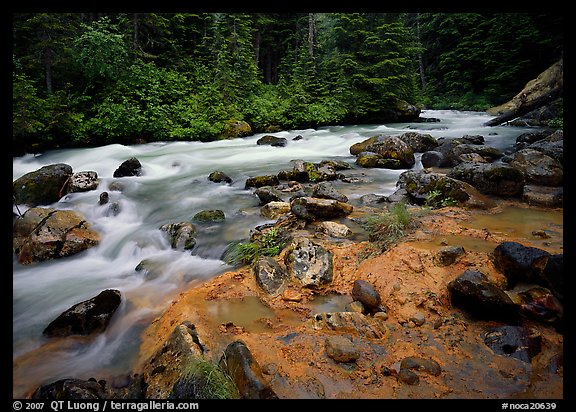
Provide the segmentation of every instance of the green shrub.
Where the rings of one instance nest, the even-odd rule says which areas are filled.
[[[399,241],[406,233],[416,227],[416,222],[413,213],[409,211],[403,202],[395,203],[388,211],[369,216],[362,224],[363,227],[368,233],[370,241],[375,243],[383,250],[389,249],[393,245]]]
[[[250,242],[235,242],[229,245],[224,254],[223,259],[226,263],[233,266],[237,266],[249,264],[253,264],[258,260],[260,256],[275,256],[279,254],[286,245],[286,241],[280,234],[277,228],[273,227],[258,239]]]

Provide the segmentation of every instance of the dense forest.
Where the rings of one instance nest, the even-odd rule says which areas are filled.
[[[529,13],[99,13],[22,13],[13,15],[13,155],[49,148],[165,140],[212,140],[224,137],[228,126],[241,121],[249,124],[253,132],[349,123],[366,123],[385,118],[387,110],[405,102],[424,108],[483,110],[511,99],[529,81],[563,55],[563,16],[555,14]]]

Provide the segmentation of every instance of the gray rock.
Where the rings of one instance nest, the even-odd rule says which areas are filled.
[[[290,275],[298,280],[303,286],[313,288],[318,287],[331,282],[333,275],[333,255],[322,246],[313,242],[307,238],[299,238],[294,241],[289,250],[285,256],[285,264]]]
[[[418,357],[408,357],[403,359],[400,365],[401,370],[404,369],[422,371],[430,374],[434,376],[437,376],[441,374],[441,368],[439,364],[435,361],[431,359],[422,358]]]
[[[563,207],[563,187],[555,187],[531,185],[525,185],[523,189],[522,200],[531,205],[534,205],[546,207]]]
[[[482,338],[485,344],[493,350],[497,354],[516,358],[528,363],[541,351],[542,343],[542,336],[537,330],[520,326],[514,326],[507,325],[490,328],[482,334]]]
[[[253,269],[257,284],[267,293],[271,295],[275,295],[279,293],[289,278],[289,274],[271,257],[267,256],[261,256],[257,261]]]
[[[69,192],[82,192],[87,191],[94,190],[98,187],[99,183],[97,172],[93,171],[83,171],[72,174],[70,182]]]
[[[333,199],[342,202],[348,202],[348,198],[343,194],[337,191],[334,187],[330,182],[321,182],[313,186],[312,197],[318,198],[329,199]]]
[[[458,257],[464,254],[466,252],[462,246],[448,246],[440,249],[435,256],[436,261],[443,266],[447,266],[452,264],[456,261]]]
[[[291,210],[293,214],[308,221],[321,220],[328,220],[340,217],[344,217],[352,213],[353,209],[351,205],[332,199],[322,199],[310,197],[299,197],[291,201]]]
[[[563,167],[561,163],[545,154],[533,149],[523,149],[515,153],[513,159],[510,163],[511,166],[521,171],[525,177],[527,183],[542,186],[561,186],[563,183]]]
[[[196,244],[196,239],[193,237],[196,232],[196,228],[191,222],[181,222],[162,225],[159,229],[162,231],[166,232],[172,248],[179,250],[192,250]]]
[[[254,194],[256,194],[260,201],[260,205],[264,205],[272,201],[281,202],[283,201],[283,194],[281,191],[274,188],[270,186],[264,186],[255,189]]]
[[[521,195],[525,181],[524,175],[517,169],[507,164],[503,163],[498,164],[494,163],[487,164],[472,162],[464,162],[454,167],[448,174],[448,177],[469,183],[482,193],[506,197],[507,196],[517,196]]]
[[[257,140],[257,145],[268,145],[276,147],[283,147],[287,145],[287,139],[283,138],[276,137],[271,135],[265,135]]]
[[[440,167],[444,161],[444,156],[442,152],[436,151],[430,150],[432,151],[427,151],[422,154],[421,159],[422,166],[425,168],[436,167]]]
[[[114,171],[113,176],[114,177],[138,176],[142,175],[142,166],[137,158],[133,157],[125,161]]]

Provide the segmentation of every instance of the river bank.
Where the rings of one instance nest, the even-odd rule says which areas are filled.
[[[480,320],[451,305],[447,285],[466,270],[478,270],[496,284],[505,284],[506,279],[492,264],[491,253],[500,242],[511,241],[546,249],[552,253],[562,253],[561,211],[530,208],[516,202],[502,202],[490,212],[446,208],[422,217],[419,228],[400,243],[384,253],[369,258],[370,242],[347,242],[343,244],[331,244],[320,237],[316,239],[334,254],[335,275],[330,285],[312,291],[292,283],[279,295],[272,297],[259,288],[250,267],[225,273],[213,280],[180,294],[170,307],[145,330],[138,361],[143,368],[170,337],[176,325],[187,321],[195,325],[200,340],[206,347],[207,357],[217,362],[228,344],[237,340],[245,342],[262,369],[265,379],[280,398],[370,398],[387,399],[410,398],[448,398],[559,399],[563,397],[562,348],[563,336],[552,327],[528,320],[521,325],[538,333],[542,340],[541,350],[528,362],[506,353],[496,353],[484,341],[487,331],[506,323]],[[360,278],[371,283],[380,294],[387,315],[379,326],[341,320],[330,322],[325,316],[336,316],[352,302],[353,283]],[[418,372],[419,384],[407,383],[398,378],[401,362],[410,357],[434,360],[442,370],[437,376],[425,371]],[[335,336],[343,336],[350,340],[358,358],[350,362],[336,361],[329,356],[326,341]],[[449,266],[439,263],[437,256],[442,247],[464,245],[465,253]],[[525,217],[504,222],[501,217],[512,214],[521,217],[523,211],[542,216],[544,220],[525,222]],[[152,381],[165,391],[170,392],[171,379]],[[542,230],[551,234],[546,240],[532,234]]]

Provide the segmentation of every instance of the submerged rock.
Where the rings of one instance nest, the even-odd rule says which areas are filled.
[[[282,147],[286,146],[288,142],[286,138],[280,138],[275,136],[269,135],[265,135],[257,140],[257,145],[269,145],[275,147]]]
[[[166,232],[172,248],[179,250],[192,250],[196,244],[196,239],[193,237],[196,232],[196,228],[191,222],[181,222],[162,225],[159,229],[164,232]]]
[[[529,363],[541,350],[542,340],[542,336],[537,330],[520,326],[507,326],[494,327],[487,330],[482,336],[484,343],[493,350],[496,354],[513,357]]]
[[[195,214],[192,218],[192,220],[200,222],[221,222],[225,220],[225,213],[221,210],[204,210]]]

